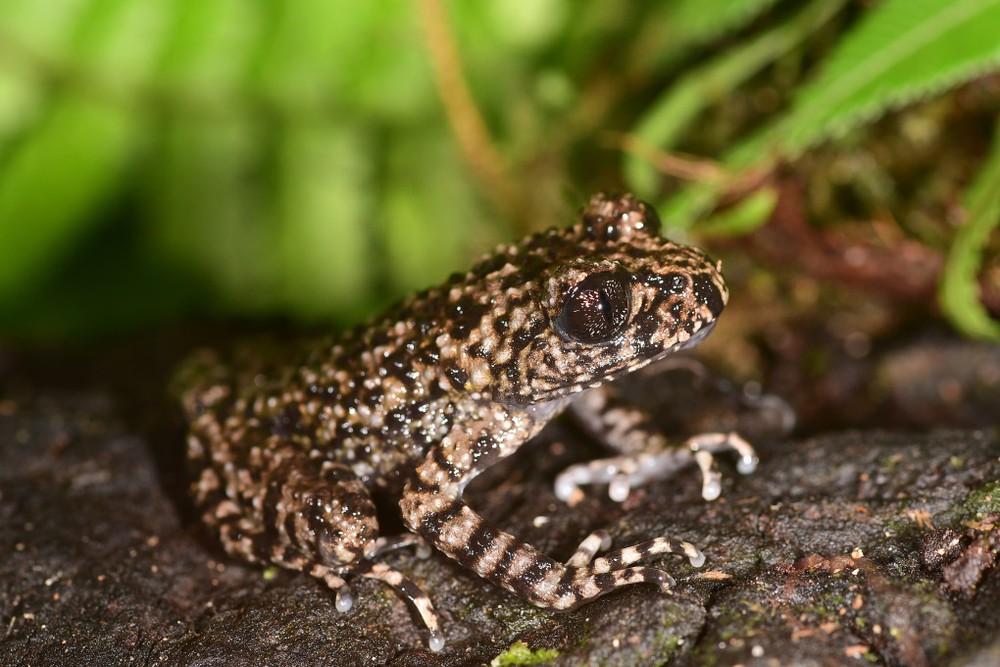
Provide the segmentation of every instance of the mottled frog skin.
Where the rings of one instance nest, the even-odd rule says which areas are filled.
[[[640,564],[663,553],[681,554],[698,567],[705,559],[693,545],[664,537],[596,556],[610,541],[595,532],[564,565],[487,522],[462,501],[463,489],[474,477],[530,440],[550,419],[567,409],[616,456],[570,468],[556,480],[556,495],[572,503],[583,484],[607,483],[612,499],[622,501],[632,486],[673,474],[678,468],[695,462],[702,471],[704,498],[718,497],[720,487],[711,452],[734,449],[739,455],[741,472],[750,472],[757,462],[752,448],[735,434],[704,434],[675,447],[649,428],[646,416],[621,403],[608,383],[678,350],[696,345],[713,327],[729,296],[718,266],[700,251],[662,239],[654,210],[630,196],[597,196],[590,201],[577,225],[543,232],[497,249],[465,274],[455,274],[442,286],[416,294],[374,321],[344,336],[290,343],[286,350],[244,346],[224,355],[200,351],[179,372],[180,395],[190,424],[188,455],[196,474],[192,492],[205,521],[230,555],[309,573],[336,591],[337,609],[348,610],[353,602],[346,580],[357,576],[380,579],[413,604],[428,629],[430,647],[437,651],[445,644],[431,600],[412,582],[378,560],[385,551],[423,541],[492,582],[543,608],[571,609],[622,586],[646,582],[668,591],[674,582],[663,570]],[[412,536],[379,537],[373,495],[393,497]]]

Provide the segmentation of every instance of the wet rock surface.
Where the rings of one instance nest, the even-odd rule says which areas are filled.
[[[597,455],[594,445],[564,422],[555,424],[534,444],[485,474],[468,489],[467,500],[488,518],[558,558],[566,558],[589,531],[606,527],[617,547],[664,534],[699,544],[709,559],[701,570],[678,558],[660,562],[678,581],[672,596],[641,586],[625,589],[568,614],[538,610],[477,578],[439,554],[420,560],[411,550],[392,554],[388,560],[431,592],[449,640],[442,654],[429,653],[414,613],[388,589],[368,580],[354,583],[356,603],[350,613],[337,613],[332,594],[309,577],[246,566],[227,558],[201,530],[184,496],[181,425],[167,407],[148,408],[159,419],[135,419],[132,398],[96,385],[71,388],[54,386],[41,374],[35,383],[6,384],[0,406],[0,665],[324,665],[609,664],[783,664],[992,665],[1000,655],[1000,577],[996,563],[1000,517],[1000,438],[995,428],[923,431],[841,431],[817,437],[778,439],[749,423],[763,461],[755,474],[741,478],[725,459],[723,498],[706,504],[695,471],[637,490],[620,506],[595,487],[572,509],[552,494],[552,479],[564,466]],[[649,399],[671,401],[668,391],[650,384]],[[706,407],[694,426],[713,426]],[[676,410],[663,410],[663,420],[675,427]],[[721,423],[739,426],[750,418],[737,415]]]

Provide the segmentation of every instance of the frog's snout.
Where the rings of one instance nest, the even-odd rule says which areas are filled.
[[[707,273],[700,273],[692,277],[692,292],[698,303],[704,305],[711,312],[713,319],[721,313],[728,299],[728,292],[720,276]]]

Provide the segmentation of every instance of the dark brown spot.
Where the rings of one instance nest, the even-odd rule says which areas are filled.
[[[299,403],[288,403],[282,407],[278,414],[272,421],[272,431],[275,435],[284,436],[294,435],[302,432],[302,415]]]
[[[445,370],[445,374],[454,388],[457,389],[464,390],[464,388],[469,379],[468,373],[462,368],[452,366]]]
[[[698,302],[706,306],[714,317],[719,315],[724,307],[725,303],[721,292],[712,279],[710,275],[699,273],[694,276],[692,282],[692,290],[694,295]]]

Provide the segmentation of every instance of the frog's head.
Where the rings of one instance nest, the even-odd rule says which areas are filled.
[[[583,211],[581,224],[532,236],[493,257],[494,277],[508,287],[493,291],[493,298],[462,357],[470,364],[471,389],[488,392],[500,402],[525,405],[552,401],[621,376],[677,351],[696,345],[711,331],[729,296],[718,265],[699,250],[668,241],[659,236],[659,221],[653,208],[629,195],[615,196],[596,195]]]

